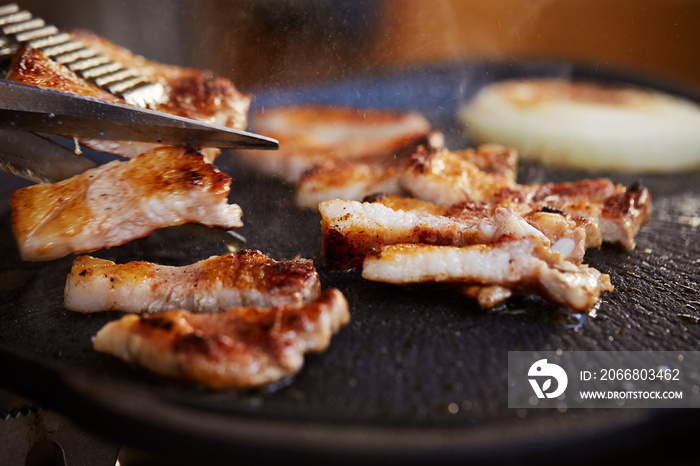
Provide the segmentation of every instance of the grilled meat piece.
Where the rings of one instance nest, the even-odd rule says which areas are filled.
[[[320,202],[333,199],[360,200],[376,191],[387,193],[398,193],[402,191],[399,181],[399,175],[402,168],[399,161],[405,162],[405,159],[400,159],[395,162],[372,162],[368,163],[360,162],[351,163],[341,162],[326,162],[313,167],[305,172],[298,181],[296,187],[296,205],[301,208],[317,208]]]
[[[650,220],[651,198],[647,189],[638,184],[628,187],[613,183],[607,179],[596,179],[557,184],[552,183],[520,185],[499,173],[484,172],[461,153],[453,153],[446,150],[434,152],[419,149],[410,160],[402,177],[402,186],[414,196],[427,201],[450,205],[462,202],[485,202],[523,204],[525,209],[558,211],[568,215],[586,226],[593,245],[599,235],[606,242],[616,243],[632,250],[638,230]]]
[[[481,244],[463,247],[439,246],[420,244],[399,244],[382,246],[372,251],[364,260],[362,276],[370,280],[398,284],[408,284],[442,282],[479,286],[486,295],[479,300],[481,304],[492,305],[510,295],[504,288],[515,294],[537,292],[564,307],[583,312],[593,307],[598,300],[601,292],[613,290],[609,277],[586,265],[576,265],[563,259],[562,255],[544,246],[539,238],[517,238],[510,235],[490,244]]]
[[[514,173],[504,173],[497,171],[484,171],[473,160],[475,151],[469,149],[459,152],[452,152],[446,149],[432,151],[425,148],[419,148],[406,165],[401,180],[402,187],[412,195],[423,200],[446,205],[451,205],[466,201],[486,201],[492,199],[495,193],[505,188],[509,188],[515,186]]]
[[[303,173],[296,185],[296,204],[301,208],[316,208],[321,201],[334,199],[360,200],[376,192],[399,194],[404,192],[400,182],[400,178],[408,158],[416,151],[415,143],[432,150],[436,150],[444,145],[444,138],[441,132],[431,132],[425,139],[421,139],[399,150],[382,154],[378,153],[371,158],[365,158],[358,160],[328,160],[313,167]]]
[[[217,389],[256,387],[272,383],[296,373],[302,368],[305,352],[323,352],[328,346],[332,335],[349,322],[348,303],[338,290],[328,290],[310,303],[300,306],[284,306],[268,308],[252,307],[233,307],[218,313],[192,313],[182,310],[140,315],[128,315],[103,327],[92,340],[96,350],[114,355],[130,363],[138,364],[158,374],[168,377],[182,379]]]
[[[165,100],[152,109],[205,122],[238,129],[246,129],[250,97],[239,92],[230,80],[215,75],[209,71],[166,65],[145,59],[94,34],[84,31],[70,31],[71,40],[77,40],[98,53],[125,66],[138,70],[141,75],[153,82],[161,83],[165,89]],[[40,50],[26,46],[15,56],[6,79],[122,103],[127,103],[93,84],[85,80],[66,67],[58,64],[46,56]],[[111,141],[88,139],[80,139],[81,144],[94,149],[130,158],[154,148],[155,144],[127,141]],[[206,160],[210,162],[220,153],[219,149],[207,148],[204,152]]]
[[[334,200],[320,203],[322,235],[322,255],[326,266],[336,269],[348,269],[359,267],[367,253],[377,246],[400,243],[423,243],[427,244],[461,246],[483,243],[490,243],[505,235],[513,235],[517,237],[535,236],[546,246],[552,242],[518,213],[506,207],[481,205],[471,209],[471,215],[463,215],[459,218],[425,212],[433,208],[429,205],[423,210],[396,210],[380,203]],[[576,244],[567,252],[581,255],[586,234],[574,223],[559,216],[572,230],[569,236]],[[563,237],[554,237],[556,243]]]
[[[463,289],[462,294],[470,298],[475,299],[482,308],[491,308],[499,304],[513,296],[512,290],[506,287],[498,285],[488,285],[484,286],[478,285],[472,285]]]
[[[517,175],[518,154],[513,148],[497,144],[482,144],[475,148],[468,148],[456,153],[460,159],[464,160],[474,165],[479,169],[486,173],[503,175],[508,180],[515,182]]]
[[[541,209],[548,208],[564,212],[577,219],[589,219],[592,223],[588,228],[598,225],[602,241],[621,245],[627,249],[633,249],[635,245],[635,238],[642,226],[649,222],[651,214],[651,197],[649,191],[638,183],[626,187],[606,179],[590,179],[580,181],[556,184],[551,183],[526,185],[519,185],[499,191],[494,196],[494,200],[523,203]]]
[[[507,209],[519,215],[528,223],[539,231],[548,239],[550,243],[544,243],[563,255],[565,259],[575,263],[581,263],[587,248],[600,247],[601,243],[599,231],[586,220],[572,219],[569,215],[544,209],[534,209],[527,204],[504,201],[499,203],[479,202],[463,202],[452,206],[442,215],[463,222],[472,222],[476,218],[489,218],[499,209]]]
[[[70,310],[87,313],[111,310],[139,313],[181,309],[197,312],[210,312],[236,306],[248,306],[269,307],[285,305],[300,305],[310,301],[320,295],[320,281],[312,261],[307,259],[296,259],[277,262],[259,251],[245,250],[236,254],[228,253],[222,256],[214,256],[190,265],[180,267],[166,266],[140,261],[121,264],[88,256],[81,256],[74,260],[71,272],[68,276],[65,291],[65,307]]]
[[[379,203],[394,210],[410,211],[416,213],[421,213],[442,216],[446,215],[451,207],[440,204],[433,203],[415,198],[392,194],[382,193],[376,193],[364,198],[362,202],[375,203]]]
[[[237,158],[245,165],[256,171],[294,183],[298,181],[304,172],[317,165],[329,162],[341,164],[370,163],[391,159],[397,154],[413,151],[417,145],[425,143],[431,131],[430,125],[424,117],[416,113],[406,113],[345,107],[306,106],[302,107],[285,107],[273,109],[266,108],[254,114],[251,119],[252,130],[280,140],[280,148],[276,151],[263,151],[249,150],[236,152]]]
[[[227,203],[231,178],[203,160],[200,154],[193,150],[175,146],[162,146],[128,161],[114,161],[55,184],[38,184],[16,190],[11,197],[12,212],[11,221],[22,259],[35,261],[50,260],[72,253],[90,252],[105,247],[116,246],[146,235],[155,229],[187,223],[200,223],[210,227],[231,229],[242,226],[240,206]]]

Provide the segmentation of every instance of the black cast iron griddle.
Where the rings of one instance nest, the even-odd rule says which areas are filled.
[[[154,451],[168,451],[184,457],[230,460],[247,457],[334,460],[405,460],[434,463],[440,460],[539,458],[546,454],[583,457],[648,444],[672,428],[687,428],[700,419],[693,411],[597,410],[514,410],[507,407],[507,352],[517,350],[698,350],[700,302],[697,283],[700,264],[700,172],[662,176],[585,173],[523,165],[518,176],[521,182],[563,181],[603,175],[628,185],[640,178],[653,195],[653,221],[640,232],[635,251],[608,246],[587,253],[586,262],[611,276],[616,291],[603,295],[595,317],[570,314],[542,300],[528,296],[487,311],[443,286],[403,288],[365,281],[357,273],[324,270],[320,260],[319,212],[296,210],[292,187],[240,169],[229,153],[216,162],[233,177],[230,200],[243,207],[245,247],[259,249],[278,260],[300,255],[314,259],[325,286],[342,289],[351,304],[352,322],[334,338],[328,352],[307,357],[304,369],[290,382],[273,390],[213,392],[183,383],[166,380],[91,349],[91,337],[118,313],[80,315],[62,308],[63,289],[73,256],[46,263],[24,263],[18,258],[7,211],[0,217],[0,385],[62,412],[91,429],[128,444]],[[550,63],[479,63],[409,69],[306,88],[256,93],[255,107],[310,103],[320,103],[422,111],[446,135],[448,147],[459,150],[469,142],[455,117],[456,109],[486,83],[503,78],[534,76],[581,77],[674,89],[618,73]],[[93,254],[120,262],[144,260],[180,266],[227,251],[222,243],[187,227],[164,229],[125,245]],[[2,177],[6,204],[10,177]]]

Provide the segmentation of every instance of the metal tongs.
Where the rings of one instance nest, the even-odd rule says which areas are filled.
[[[0,79],[0,166],[13,173],[35,181],[59,181],[96,166],[91,160],[77,155],[65,147],[34,133],[43,133],[75,138],[148,142],[166,144],[183,144],[200,147],[259,149],[278,149],[277,140],[255,134],[145,109],[156,105],[165,98],[163,85],[151,82],[135,70],[98,53],[62,31],[14,3],[0,5],[0,63],[7,61],[25,45],[38,49],[47,57],[104,90],[124,99],[130,106],[83,96]]]
[[[36,181],[57,181],[81,172],[96,165],[91,160],[77,155],[65,147],[32,133],[45,133],[74,138],[87,138],[120,141],[135,141],[168,144],[183,144],[198,147],[261,149],[278,149],[278,142],[274,139],[252,133],[209,124],[194,120],[137,107],[5,80],[0,80],[0,164],[11,172]]]

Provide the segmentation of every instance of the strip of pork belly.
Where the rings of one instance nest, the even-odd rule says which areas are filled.
[[[601,236],[598,228],[592,228],[593,224],[588,221],[575,219],[558,211],[542,210],[537,210],[528,205],[510,202],[493,203],[477,202],[463,202],[450,207],[443,215],[456,220],[469,222],[474,218],[486,218],[493,215],[498,209],[507,209],[521,216],[528,223],[543,234],[549,241],[552,249],[562,254],[565,259],[577,264],[582,262],[586,249],[601,247]]]
[[[520,185],[499,173],[482,171],[475,163],[457,153],[442,150],[437,152],[419,151],[411,158],[402,176],[402,187],[416,197],[427,201],[449,205],[470,201],[491,202],[508,202],[528,205],[533,210],[551,209],[560,211],[584,222],[591,238],[599,236],[606,242],[616,243],[631,250],[634,246],[637,233],[650,220],[651,198],[647,189],[638,184],[627,187],[613,183],[607,179],[596,179],[557,184],[540,184]]]
[[[297,182],[304,172],[319,164],[336,161],[345,163],[364,162],[392,157],[397,153],[408,150],[413,151],[420,144],[424,144],[431,133],[430,123],[420,114],[347,107],[313,106],[294,106],[260,110],[251,116],[251,129],[279,140],[281,145],[277,151],[246,150],[236,152],[237,159],[244,165],[255,171],[293,183]]]
[[[92,340],[95,349],[118,357],[127,362],[139,365],[162,376],[190,381],[215,389],[248,388],[263,386],[297,373],[303,365],[305,352],[323,352],[329,345],[331,337],[350,321],[348,303],[340,291],[333,289],[325,292],[313,301],[302,306],[285,306],[268,308],[250,307],[233,307],[218,313],[192,313],[182,310],[140,315],[130,314],[103,327]]]
[[[386,193],[400,193],[401,189],[399,181],[400,167],[395,164],[371,163],[353,163],[331,162],[321,164],[311,168],[302,175],[297,184],[295,197],[297,206],[305,209],[317,208],[319,203],[326,200],[338,199],[349,200],[361,200],[374,192],[379,191]]]
[[[250,97],[239,92],[230,80],[213,74],[209,71],[167,65],[148,60],[89,32],[76,30],[69,33],[72,40],[77,40],[98,53],[133,69],[152,82],[163,84],[166,99],[151,109],[214,124],[239,129],[246,129]],[[126,102],[80,77],[65,66],[59,65],[37,49],[27,46],[15,56],[7,77],[11,80],[121,103]],[[127,141],[113,141],[90,139],[80,139],[81,144],[94,149],[130,158],[154,148],[155,144]],[[208,162],[212,162],[221,151],[215,148],[205,148],[203,152]]]
[[[614,183],[608,179],[592,179],[558,184],[548,183],[544,184],[520,185],[497,192],[494,196],[495,200],[523,203],[534,207],[554,209],[564,212],[575,218],[588,219],[599,228],[601,237],[604,242],[615,243],[632,250],[635,245],[635,238],[642,226],[649,222],[651,214],[651,197],[649,191],[637,182],[628,187]]]
[[[514,171],[510,174],[495,172],[484,171],[473,161],[474,151],[468,149],[461,152],[452,152],[446,149],[435,151],[419,148],[406,165],[402,176],[401,183],[405,190],[415,197],[438,204],[451,205],[467,201],[486,201],[492,199],[497,192],[505,188],[512,188],[515,184]]]
[[[515,182],[517,175],[517,170],[518,154],[513,148],[497,144],[483,144],[474,149],[468,148],[456,153],[460,159],[470,162],[483,172],[491,174],[502,175],[511,182]]]
[[[421,243],[460,246],[481,243],[490,243],[504,235],[527,236],[535,236],[549,246],[550,240],[519,215],[510,209],[498,207],[488,211],[486,215],[476,215],[458,220],[449,217],[416,211],[395,210],[380,203],[337,200],[320,202],[322,237],[322,254],[325,266],[336,269],[351,269],[360,266],[366,254],[379,245],[402,243]]]
[[[384,153],[377,152],[365,157],[349,160],[327,160],[309,169],[301,175],[296,185],[296,205],[301,208],[316,208],[320,202],[333,199],[360,200],[376,192],[399,194],[405,192],[401,186],[400,179],[404,166],[409,158],[416,150],[416,143],[433,150],[437,150],[444,145],[444,135],[437,131],[432,131],[425,138],[415,140],[403,147]]]
[[[211,312],[235,306],[250,306],[269,307],[285,305],[301,305],[317,297],[321,288],[317,272],[311,260],[301,258],[284,261],[275,261],[259,251],[245,250],[238,253],[228,253],[221,256],[214,256],[190,265],[178,267],[160,265],[143,261],[116,264],[111,261],[83,255],[75,259],[66,283],[64,304],[67,309],[85,313],[110,310],[137,313],[182,309],[194,312]]]
[[[613,290],[609,276],[585,265],[576,265],[563,259],[560,254],[544,246],[538,238],[523,238],[505,237],[494,243],[459,247],[418,244],[399,244],[383,246],[372,251],[364,260],[362,276],[369,280],[405,285],[412,284],[440,282],[473,285],[494,291],[501,294],[490,302],[479,300],[490,305],[510,295],[505,289],[515,294],[535,292],[540,294],[562,306],[573,310],[584,311],[591,309],[597,302],[602,292]]]
[[[591,222],[584,219],[573,218],[558,211],[554,211],[550,209],[536,210],[526,204],[505,201],[500,203],[470,202],[463,202],[449,207],[412,198],[388,194],[376,194],[364,199],[368,202],[377,202],[393,209],[444,216],[459,221],[467,223],[473,222],[477,218],[486,218],[493,215],[500,208],[508,209],[522,216],[524,220],[541,232],[550,240],[552,248],[562,254],[566,259],[575,263],[580,263],[583,259],[586,249],[600,247],[601,243],[600,230],[596,227],[591,229]]]
[[[23,260],[38,261],[51,260],[73,253],[89,252],[102,248],[116,246],[147,235],[155,229],[187,223],[198,223],[211,227],[230,229],[242,226],[240,206],[227,202],[231,178],[203,160],[197,151],[175,146],[162,146],[128,161],[114,161],[57,183],[32,185],[15,191],[11,197],[13,230]]]

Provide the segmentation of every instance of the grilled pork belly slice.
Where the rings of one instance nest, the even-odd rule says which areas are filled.
[[[450,207],[445,205],[433,203],[415,198],[392,194],[382,193],[375,193],[363,199],[363,202],[375,203],[379,203],[394,210],[410,211],[416,213],[422,213],[440,216],[444,216],[450,211]]]
[[[426,143],[431,131],[429,122],[420,114],[345,107],[304,106],[264,109],[251,116],[251,128],[255,131],[280,140],[280,148],[276,151],[265,151],[249,150],[235,152],[241,163],[256,171],[293,183],[297,182],[304,172],[317,165],[329,162],[336,162],[340,164],[369,163],[391,159],[397,154],[411,153],[417,145]]]
[[[509,296],[511,292],[516,294],[536,292],[567,308],[579,311],[589,310],[597,302],[602,291],[613,290],[609,276],[585,265],[576,265],[566,260],[558,253],[544,246],[539,238],[517,238],[510,236],[489,244],[481,244],[463,247],[441,246],[421,244],[398,244],[379,247],[370,253],[364,260],[362,276],[369,280],[398,284],[409,284],[443,282],[479,286],[485,294],[479,303],[491,305]]]
[[[245,250],[236,254],[228,253],[222,256],[214,256],[190,265],[179,267],[159,265],[142,261],[120,264],[88,256],[81,256],[75,259],[65,287],[65,307],[70,310],[87,313],[112,310],[137,313],[184,309],[195,312],[210,312],[236,306],[248,306],[269,307],[285,305],[300,305],[310,301],[320,295],[320,281],[312,261],[308,259],[296,259],[277,262],[259,251]]]
[[[475,148],[467,148],[456,153],[461,160],[464,160],[474,165],[480,170],[486,173],[503,175],[509,181],[515,182],[517,175],[518,154],[513,148],[497,144],[489,143],[491,144],[482,144]]]
[[[505,188],[509,188],[515,185],[515,172],[484,171],[473,160],[475,151],[469,149],[459,152],[452,152],[446,149],[434,152],[420,147],[405,166],[401,179],[401,183],[404,189],[412,195],[423,200],[446,205],[451,205],[466,201],[484,201],[492,199],[496,193]]]
[[[596,224],[586,219],[576,219],[559,211],[555,211],[518,203],[505,201],[500,203],[480,202],[464,202],[451,206],[443,215],[458,221],[469,222],[478,217],[488,218],[498,209],[507,209],[519,215],[527,222],[539,231],[550,241],[549,245],[564,256],[568,260],[575,263],[582,262],[586,249],[600,247],[602,243],[599,229]]]
[[[187,223],[200,223],[210,227],[230,229],[242,226],[240,206],[227,202],[231,178],[203,160],[197,151],[175,146],[162,146],[128,161],[114,161],[55,184],[38,184],[16,190],[11,197],[12,212],[11,221],[22,259],[36,261],[51,260],[72,253],[90,252],[101,248],[116,246],[146,235],[155,229]]]
[[[379,191],[385,193],[398,193],[402,191],[399,181],[401,166],[396,163],[361,163],[327,162],[311,168],[302,175],[296,186],[296,205],[301,208],[317,208],[320,202],[333,199],[354,200],[361,200],[374,192]]]
[[[613,183],[607,179],[594,179],[558,184],[553,183],[520,185],[500,173],[485,172],[461,153],[453,153],[446,150],[434,152],[419,149],[410,160],[402,177],[402,186],[414,196],[427,201],[449,205],[472,201],[520,204],[524,204],[526,209],[537,210],[546,209],[560,211],[585,224],[592,242],[599,236],[606,242],[617,243],[630,250],[635,244],[635,238],[641,226],[647,224],[650,218],[651,198],[647,189],[638,184],[627,187]]]
[[[476,300],[482,308],[491,308],[499,304],[513,296],[513,292],[509,288],[498,285],[489,285],[485,286],[475,285],[465,287],[462,291],[463,295]]]
[[[84,31],[71,31],[70,36],[98,53],[127,67],[135,69],[144,77],[153,82],[161,83],[165,89],[165,100],[151,109],[236,129],[246,129],[250,97],[239,92],[230,80],[213,74],[209,71],[166,65],[145,59],[94,34]],[[123,99],[116,97],[77,75],[65,66],[57,64],[37,49],[26,46],[14,58],[6,79],[126,104]],[[80,143],[94,149],[130,158],[154,148],[155,144],[126,141],[112,141],[89,139],[81,139]],[[203,151],[207,161],[211,162],[221,151],[215,148],[207,148]]]
[[[465,223],[470,223],[479,218],[487,218],[493,216],[498,208],[508,209],[522,216],[524,220],[541,232],[550,240],[552,247],[563,255],[566,259],[575,263],[581,263],[586,249],[600,247],[602,243],[599,227],[587,219],[572,218],[559,211],[547,209],[536,210],[526,204],[505,201],[500,203],[468,202],[463,202],[449,207],[417,199],[394,195],[376,194],[365,199],[366,202],[377,202],[396,210],[411,211],[417,213],[424,213],[439,215]]]
[[[381,245],[401,243],[422,243],[440,245],[462,246],[481,243],[490,243],[505,235],[512,235],[518,237],[531,236],[539,238],[544,244],[549,245],[550,240],[520,215],[512,210],[504,207],[496,206],[473,209],[472,215],[456,218],[428,213],[424,211],[395,210],[379,202],[366,202],[335,200],[320,203],[322,235],[322,254],[325,266],[336,269],[350,269],[360,266],[365,256],[374,248]],[[582,231],[573,236],[580,242],[586,239]],[[575,245],[569,253],[582,250],[582,246]],[[571,223],[569,227],[578,228],[575,224]]]
[[[369,158],[363,158],[356,160],[328,160],[313,167],[302,174],[296,185],[296,204],[301,208],[316,208],[321,201],[334,199],[361,200],[376,192],[399,194],[404,192],[400,182],[400,178],[407,160],[416,151],[416,147],[413,143],[398,150],[384,154],[378,153]],[[425,139],[414,142],[429,150],[437,150],[444,146],[444,138],[441,132],[431,132]]]
[[[562,211],[578,219],[588,219],[592,222],[588,226],[589,230],[597,224],[603,241],[618,244],[627,249],[633,249],[635,245],[635,238],[642,226],[649,222],[651,214],[651,197],[649,191],[640,184],[635,183],[628,187],[613,183],[608,179],[591,179],[557,184],[549,183],[543,184],[517,185],[512,188],[502,190],[494,196],[496,200],[523,203],[534,207]]]
[[[301,369],[306,352],[322,352],[328,347],[331,337],[350,321],[347,301],[339,290],[328,290],[313,301],[302,306],[254,307],[233,307],[218,313],[192,313],[182,310],[140,315],[130,314],[103,327],[92,340],[95,349],[118,357],[129,363],[137,364],[163,376],[186,380],[217,389],[256,387],[272,383],[296,373]]]

